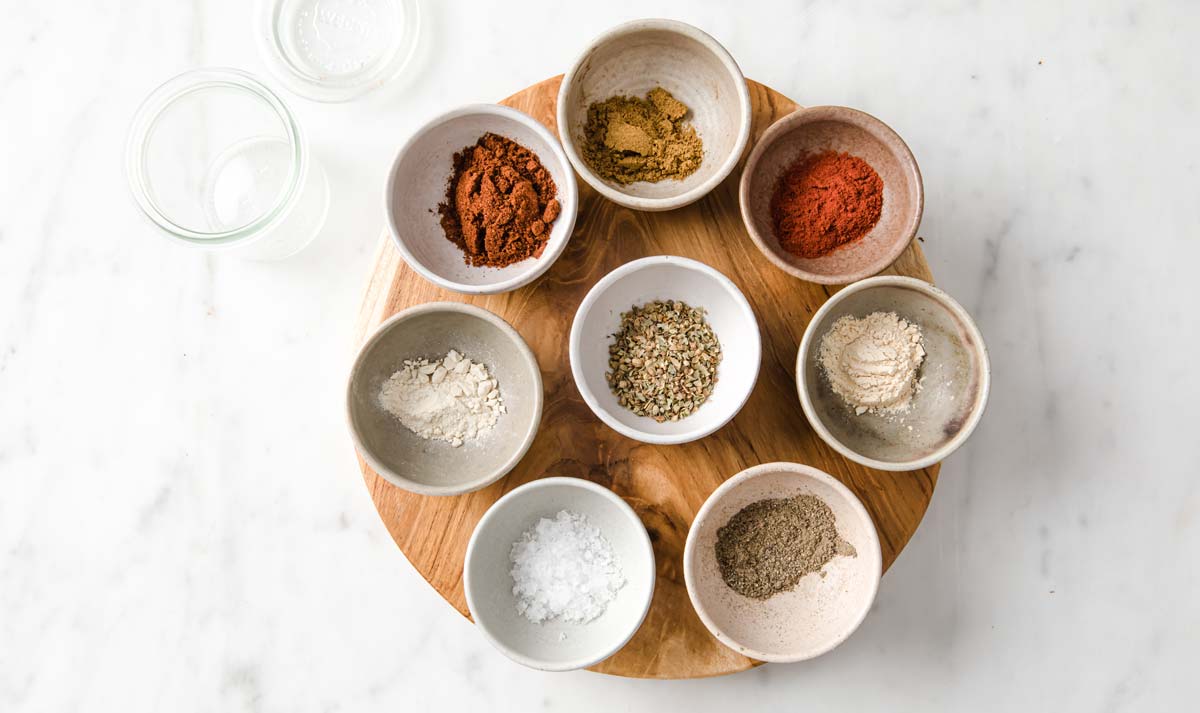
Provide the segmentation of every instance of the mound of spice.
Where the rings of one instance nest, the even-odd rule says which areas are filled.
[[[877,224],[882,212],[884,184],[873,168],[861,158],[846,153],[826,152],[802,156],[786,169],[778,181],[771,201],[771,214],[776,236],[782,248],[798,257],[817,258],[862,238]]]
[[[653,418],[656,422],[675,421],[688,417],[708,399],[717,380],[717,369],[722,357],[720,344],[704,317],[704,312],[678,301],[655,301],[622,313],[620,328],[609,348],[609,370],[606,374],[607,382],[621,405],[637,415]]]
[[[467,265],[487,267],[504,267],[542,254],[549,237],[550,227],[561,211],[553,178],[533,152],[510,139],[489,132],[472,145],[453,155],[453,167],[443,203],[438,206],[442,227],[447,238],[462,250]]]
[[[535,624],[555,619],[570,623],[586,623],[600,616],[626,582],[611,544],[586,516],[569,510],[561,510],[552,518],[543,517],[513,544],[510,552],[511,574],[518,613]]]
[[[895,413],[907,411],[914,393],[920,386],[916,376],[926,356],[922,332],[916,324],[903,319],[893,312],[874,312],[862,318],[846,315],[839,318],[822,338],[819,349],[819,363],[832,388],[857,413]]]
[[[584,132],[583,158],[592,169],[604,179],[624,184],[641,181],[658,182],[667,179],[681,180],[697,170],[703,160],[703,143],[693,127],[683,121],[690,109],[660,86],[649,92],[645,99],[628,96],[617,96],[589,105]]]
[[[765,599],[791,589],[807,574],[818,572],[836,556],[857,556],[853,545],[841,538],[836,529],[836,518],[827,504],[817,496],[801,494],[790,498],[764,499],[747,505],[718,530],[715,551],[722,578],[731,589],[745,596],[756,599]]]
[[[489,434],[501,415],[507,412],[499,385],[486,366],[467,357],[452,349],[443,357],[431,361],[425,358],[405,360],[401,369],[392,374],[382,385],[379,397],[380,405],[420,438],[444,441],[455,447],[480,439]]]

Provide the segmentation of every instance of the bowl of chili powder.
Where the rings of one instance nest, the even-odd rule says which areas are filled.
[[[474,104],[447,112],[418,129],[400,149],[390,171],[385,191],[386,227],[404,260],[421,276],[439,286],[465,294],[497,294],[523,287],[545,273],[562,253],[573,232],[578,205],[578,191],[574,173],[557,138],[543,124],[521,111],[500,105]]]
[[[747,232],[767,258],[783,270],[801,279],[823,284],[847,284],[883,271],[902,254],[918,231],[923,209],[923,185],[918,165],[907,145],[890,127],[869,114],[848,107],[822,106],[799,109],[775,122],[758,141],[748,159],[740,184],[740,207]]]

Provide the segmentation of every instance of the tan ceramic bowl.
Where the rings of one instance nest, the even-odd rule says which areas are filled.
[[[648,19],[621,24],[595,39],[564,76],[557,102],[557,120],[564,150],[573,166],[588,184],[614,203],[637,210],[664,211],[687,205],[703,197],[731,173],[746,147],[751,126],[751,104],[743,73],[726,49],[708,34],[690,25],[672,20]],[[704,143],[704,158],[700,168],[685,179],[623,184],[606,181],[591,170],[582,157],[583,133],[589,104],[617,95],[643,96],[660,85],[690,108],[689,119]]]
[[[886,268],[900,256],[917,233],[923,210],[923,187],[919,168],[909,148],[891,128],[871,115],[848,107],[819,106],[800,109],[780,119],[767,129],[752,150],[741,178],[739,196],[742,217],[750,236],[762,252],[781,269],[801,279],[822,284],[846,284],[875,274]],[[863,238],[820,258],[800,258],[782,249],[775,234],[770,208],[771,200],[778,180],[788,167],[802,155],[826,150],[848,153],[862,158],[878,173],[884,184],[884,196],[882,214],[876,226]]]
[[[718,487],[701,507],[689,530],[684,553],[684,574],[689,597],[701,621],[721,643],[750,658],[771,662],[794,662],[813,658],[829,651],[847,639],[864,620],[876,596],[882,571],[880,543],[870,515],[855,495],[834,477],[809,466],[784,462],[759,465],[741,472]],[[714,551],[718,530],[745,506],[762,499],[789,497],[805,493],[817,496],[833,510],[839,535],[855,547],[856,557],[835,557],[821,572],[803,577],[794,589],[763,600],[748,599],[727,586],[721,575]]]
[[[867,467],[891,471],[917,470],[941,461],[965,443],[983,416],[990,389],[990,363],[982,335],[966,310],[942,290],[914,277],[878,276],[846,287],[827,300],[809,322],[799,348],[796,365],[797,389],[805,415],[819,437],[844,456]],[[877,311],[892,312],[921,328],[926,355],[919,373],[922,386],[913,397],[909,411],[901,415],[858,414],[833,390],[818,364],[820,342],[836,320],[845,315],[864,316]]]
[[[539,426],[543,407],[543,384],[536,358],[516,330],[498,316],[482,308],[462,303],[434,302],[407,308],[385,321],[363,345],[352,367],[347,390],[347,407],[350,430],[359,454],[379,475],[398,487],[424,495],[455,495],[488,486],[509,472],[529,450]],[[490,433],[479,440],[454,447],[443,441],[421,439],[378,403],[382,384],[409,359],[442,357],[452,348],[485,365],[497,381],[507,410]]]

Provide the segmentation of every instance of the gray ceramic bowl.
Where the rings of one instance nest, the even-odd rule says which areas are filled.
[[[543,406],[543,385],[537,361],[521,336],[506,322],[486,309],[462,303],[434,302],[403,310],[382,323],[363,345],[353,365],[348,384],[347,405],[350,430],[360,455],[378,474],[396,486],[426,495],[455,495],[486,487],[510,471],[529,450],[539,425]],[[482,439],[455,447],[443,441],[423,439],[406,428],[379,404],[381,385],[409,359],[443,357],[451,348],[486,365],[497,382],[507,409],[491,432]]]
[[[990,389],[990,363],[982,335],[965,309],[940,289],[914,277],[882,276],[857,282],[836,293],[815,313],[803,336],[796,362],[797,386],[802,407],[812,427],[823,440],[846,457],[868,467],[891,471],[905,471],[925,468],[946,458],[966,441],[982,417]],[[926,355],[919,374],[923,386],[913,397],[909,412],[897,415],[856,414],[833,390],[818,364],[820,342],[836,320],[844,315],[863,317],[876,311],[893,312],[921,328]]]
[[[698,616],[720,642],[748,657],[768,662],[795,662],[824,654],[846,640],[864,620],[876,595],[882,571],[881,549],[877,533],[866,508],[844,484],[818,469],[795,463],[768,463],[744,470],[718,487],[700,509],[689,530],[684,553],[684,575],[689,596]],[[807,575],[791,590],[763,600],[750,599],[729,588],[723,581],[714,551],[718,530],[745,506],[762,499],[788,497],[807,493],[821,498],[834,512],[838,534],[856,549],[855,557],[836,557],[817,574]]]
[[[586,182],[611,201],[634,210],[665,211],[686,205],[703,197],[730,174],[747,146],[751,123],[751,104],[743,73],[726,49],[711,36],[686,23],[662,19],[644,19],[618,25],[594,40],[564,76],[557,102],[557,120],[565,154]],[[584,161],[580,152],[589,104],[617,95],[645,96],[651,89],[661,86],[691,109],[689,118],[704,144],[702,167],[684,179],[623,185],[600,178]]]
[[[650,607],[655,583],[655,557],[648,534],[636,512],[614,492],[600,485],[579,478],[553,477],[533,481],[513,490],[492,505],[479,522],[469,542],[464,565],[464,591],[473,620],[494,646],[518,663],[542,670],[563,671],[595,665],[620,650],[638,630]],[[563,508],[585,515],[610,543],[626,581],[604,613],[586,624],[570,624],[554,620],[533,624],[517,612],[509,557],[513,543],[542,517],[553,517]]]
[[[750,236],[765,256],[783,270],[802,279],[822,284],[846,284],[875,274],[886,268],[900,256],[917,233],[923,210],[923,187],[919,168],[908,146],[890,127],[872,116],[854,109],[834,106],[819,106],[799,109],[772,124],[754,146],[741,177],[739,196],[742,217]],[[882,215],[874,228],[861,239],[818,258],[800,258],[782,249],[776,237],[770,210],[770,203],[779,178],[800,156],[826,150],[848,153],[863,159],[878,173],[884,184]]]

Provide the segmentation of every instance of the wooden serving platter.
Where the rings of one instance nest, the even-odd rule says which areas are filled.
[[[580,179],[580,210],[574,233],[563,255],[542,278],[527,287],[502,295],[467,296],[442,289],[417,276],[386,237],[380,246],[359,317],[359,341],[387,317],[410,305],[439,300],[475,303],[503,317],[521,333],[537,357],[544,378],[545,402],[541,428],[528,454],[508,476],[481,491],[456,497],[420,496],[392,486],[359,460],[368,490],[393,539],[424,578],[464,616],[469,616],[461,581],[465,549],[477,521],[494,501],[519,485],[549,475],[581,477],[610,487],[634,507],[649,531],[657,561],[657,582],[651,609],[640,630],[620,652],[592,669],[603,673],[646,678],[686,678],[712,676],[745,670],[759,664],[725,647],[709,634],[690,605],[682,571],[682,555],[689,526],[707,496],[723,481],[749,466],[777,460],[810,464],[837,477],[858,495],[869,511],[879,532],[885,572],[921,522],[937,481],[938,466],[907,473],[877,472],[850,462],[825,445],[808,426],[796,394],[792,367],[808,319],[836,289],[805,282],[781,272],[760,253],[742,226],[737,197],[740,168],[705,198],[685,208],[663,213],[634,212],[605,200]],[[567,338],[575,311],[587,291],[606,273],[631,260],[662,253],[699,259],[732,279],[748,297],[759,320],[763,341],[761,373],[751,398],[733,422],[707,438],[686,445],[658,446],[637,443],[604,426],[582,400],[570,373]],[[555,107],[561,76],[531,86],[501,102],[530,114],[556,132]],[[752,142],[777,119],[798,106],[766,86],[749,81],[753,112]],[[931,274],[916,241],[887,272],[931,280]]]

